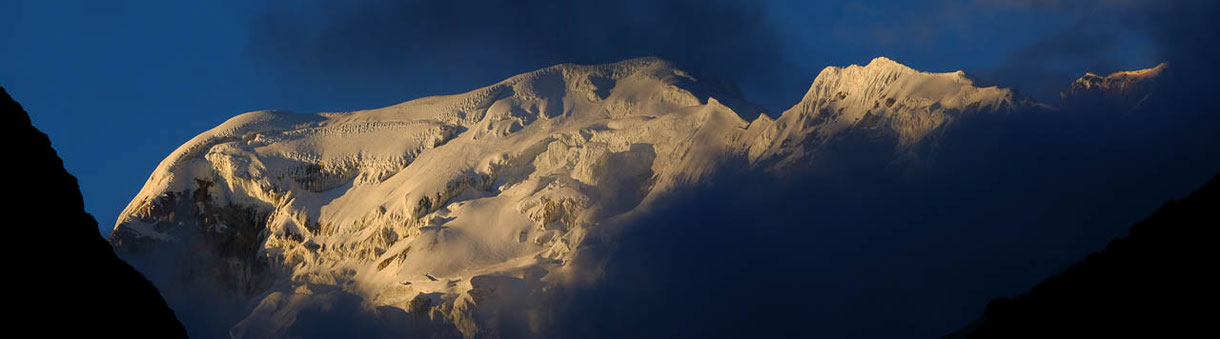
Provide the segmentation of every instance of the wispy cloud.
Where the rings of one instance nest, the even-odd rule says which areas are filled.
[[[454,77],[468,77],[486,81],[557,63],[600,63],[653,55],[672,60],[691,71],[714,70],[716,75],[736,81],[748,81],[774,75],[784,70],[783,48],[757,4],[737,1],[548,1],[391,1],[359,0],[340,3],[309,3],[289,8],[268,9],[251,27],[250,51],[256,58],[295,77],[315,79],[354,79],[384,83],[428,80],[441,68]],[[754,86],[767,86],[766,82],[755,81]]]

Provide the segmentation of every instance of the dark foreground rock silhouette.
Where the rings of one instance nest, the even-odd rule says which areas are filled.
[[[996,298],[989,303],[982,318],[946,338],[969,338],[1146,337],[1214,337],[1218,329],[1211,325],[1215,319],[1218,281],[1215,269],[1217,229],[1220,224],[1220,175],[1216,175],[1205,185],[1184,199],[1168,202],[1146,219],[1132,226],[1128,237],[1114,239],[1104,250],[1092,254],[1066,271],[1035,286],[1029,293],[1013,298]]]
[[[0,109],[3,113],[4,136],[8,149],[9,182],[16,183],[16,191],[8,191],[8,217],[5,227],[5,247],[11,268],[5,280],[17,302],[7,308],[16,316],[9,324],[33,337],[80,337],[101,335],[140,338],[171,338],[186,337],[185,331],[154,286],[142,275],[115,255],[113,249],[98,233],[96,220],[86,212],[76,179],[66,171],[46,135],[34,128],[26,111],[0,87]]]

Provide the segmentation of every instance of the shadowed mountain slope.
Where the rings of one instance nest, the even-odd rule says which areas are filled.
[[[13,147],[9,156],[21,164],[16,192],[10,194],[13,199],[7,209],[26,218],[10,219],[6,228],[7,250],[14,252],[8,256],[24,279],[11,279],[13,291],[22,295],[16,307],[11,307],[18,316],[12,323],[18,328],[52,322],[59,326],[39,328],[38,336],[75,337],[107,331],[129,337],[173,338],[186,336],[185,331],[154,286],[138,272],[115,255],[112,248],[98,233],[96,220],[84,210],[83,201],[75,178],[66,171],[46,135],[35,129],[22,107],[0,87],[0,103],[5,126],[11,131],[3,134]],[[42,245],[38,250],[32,251],[21,249],[33,245]]]
[[[1220,175],[1184,199],[1168,202],[1146,219],[1132,226],[1128,237],[1115,239],[1102,251],[1091,254],[1083,261],[1035,286],[1029,293],[1013,298],[998,298],[989,303],[983,317],[968,327],[948,337],[978,338],[1097,337],[1177,337],[1200,336],[1216,331],[1208,326],[1215,313],[1210,307],[1216,300],[1215,287],[1218,283],[1213,271],[1215,254],[1216,225],[1220,225]]]

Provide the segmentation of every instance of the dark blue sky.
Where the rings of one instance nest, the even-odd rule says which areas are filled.
[[[646,1],[551,3],[536,1],[485,1],[477,4],[363,1],[326,5],[315,2],[275,2],[275,6],[237,1],[16,1],[0,2],[0,83],[29,111],[35,125],[49,135],[69,170],[79,178],[88,211],[98,219],[101,234],[108,234],[119,212],[141,187],[155,166],[178,145],[240,112],[274,108],[305,112],[346,111],[385,106],[418,97],[467,91],[524,72],[561,62],[600,63],[657,54],[688,68],[739,84],[746,96],[775,114],[798,100],[821,67],[861,63],[884,55],[927,72],[964,70],[980,83],[1006,85],[1048,101],[1071,79],[1087,71],[1099,73],[1153,66],[1162,59],[1141,18],[1145,1],[980,0],[976,1],[882,1],[808,4],[803,1]]]

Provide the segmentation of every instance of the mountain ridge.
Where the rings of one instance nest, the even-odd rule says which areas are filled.
[[[526,73],[462,94],[421,98],[382,108],[344,113],[302,114],[278,111],[244,113],[190,140],[163,161],[118,220],[109,240],[121,254],[162,275],[152,277],[162,285],[211,287],[233,304],[224,310],[237,318],[213,319],[209,326],[229,328],[233,336],[266,336],[300,327],[298,316],[337,300],[362,299],[374,318],[395,318],[401,312],[428,315],[409,323],[469,337],[489,332],[486,315],[497,300],[573,280],[566,269],[588,234],[604,224],[643,213],[662,195],[697,184],[723,170],[744,166],[782,173],[801,166],[820,166],[824,157],[863,142],[878,151],[877,157],[916,153],[954,122],[979,113],[1005,112],[1026,104],[1005,88],[975,86],[962,72],[924,73],[879,57],[865,66],[829,67],[816,77],[804,99],[773,120],[765,113],[748,122],[731,106],[749,102],[704,83],[660,58],[641,58],[603,65],[562,64]],[[200,295],[170,295],[171,303],[183,307]],[[167,263],[143,258],[185,258]],[[185,314],[207,313],[208,309],[192,309]]]

